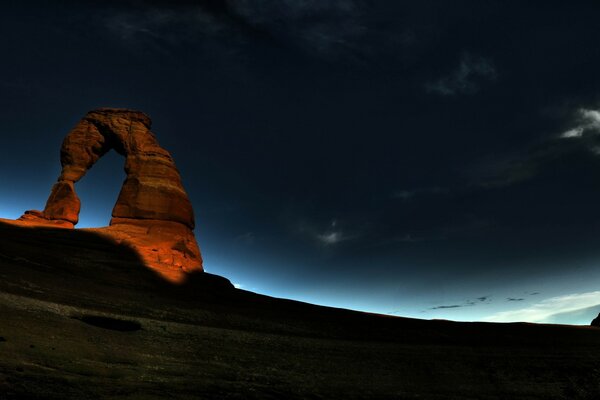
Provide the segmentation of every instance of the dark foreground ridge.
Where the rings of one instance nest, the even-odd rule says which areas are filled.
[[[318,306],[264,296],[234,288],[227,279],[203,272],[191,275],[184,285],[173,285],[148,268],[136,252],[95,232],[49,228],[29,228],[0,223],[0,338],[0,399],[80,399],[84,398],[139,399],[181,398],[188,399],[386,399],[395,398],[472,399],[553,399],[600,398],[600,328],[529,324],[462,323],[389,317]]]

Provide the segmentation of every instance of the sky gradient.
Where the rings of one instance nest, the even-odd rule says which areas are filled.
[[[173,154],[196,213],[196,234],[208,272],[223,275],[242,288],[270,295],[345,308],[430,319],[550,322],[588,324],[600,310],[600,95],[597,1],[549,1],[513,2],[491,1],[245,0],[183,1],[25,2],[3,5],[0,22],[0,134],[2,138],[0,217],[17,218],[25,209],[41,209],[60,170],[59,150],[62,139],[88,110],[105,106],[137,109],[151,115],[159,142]],[[83,204],[78,227],[106,225],[124,177],[122,158],[112,152],[98,162],[76,186]]]

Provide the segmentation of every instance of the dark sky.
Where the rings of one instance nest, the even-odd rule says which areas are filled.
[[[62,139],[88,110],[104,106],[135,108],[151,115],[159,142],[173,154],[196,211],[198,239],[208,272],[224,275],[246,290],[322,304],[405,316],[467,320],[515,320],[588,323],[600,304],[600,34],[598,1],[561,1],[231,0],[188,1],[6,2],[0,15],[0,133],[2,138],[0,216],[15,219],[26,209],[41,209],[60,170],[59,150]],[[123,160],[113,152],[98,163],[76,187],[83,203],[80,227],[106,225],[124,177]]]

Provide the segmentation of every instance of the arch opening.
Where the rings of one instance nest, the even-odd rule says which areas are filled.
[[[115,151],[110,150],[90,168],[84,177],[75,184],[76,191],[81,202],[81,206],[79,216],[78,228],[92,228],[105,226],[109,225],[112,215],[113,208],[118,197],[126,176],[124,170],[125,158]]]

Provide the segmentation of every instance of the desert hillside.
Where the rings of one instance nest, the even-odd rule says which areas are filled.
[[[182,286],[168,283],[146,267],[134,252],[90,231],[23,227],[0,223],[0,399],[157,399],[161,398],[290,399],[403,399],[407,398],[458,399],[551,399],[600,398],[600,332],[597,328],[551,325],[519,324],[463,323],[396,318],[324,307],[273,298],[233,288],[227,279],[201,272],[192,275]]]

